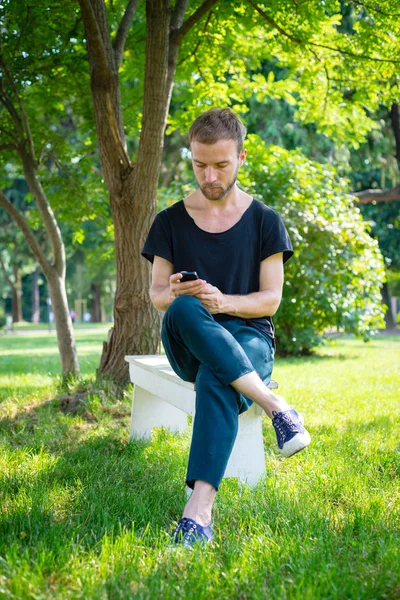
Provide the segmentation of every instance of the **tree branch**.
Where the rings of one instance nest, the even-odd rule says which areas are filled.
[[[39,245],[32,230],[27,223],[21,214],[0,189],[0,206],[6,210],[10,217],[14,220],[21,230],[25,238],[35,257],[38,261],[45,276],[51,276],[53,270],[40,246]]]
[[[0,127],[0,132],[4,133],[6,135],[10,138],[15,142],[15,147],[17,148],[18,141],[15,137],[12,132],[7,129]]]
[[[124,49],[125,44],[127,35],[131,26],[132,21],[138,5],[139,0],[129,0],[127,7],[119,25],[117,33],[113,43],[114,54],[117,68],[120,66]]]
[[[179,66],[189,58],[192,56],[196,56],[197,51],[203,39],[203,34],[198,41],[193,51],[187,55],[187,56],[180,60],[177,66]],[[203,33],[206,31],[209,22],[210,22],[213,12],[211,10],[208,15],[205,23],[203,29]]]
[[[18,103],[20,109],[21,117],[29,147],[31,154],[33,159],[35,159],[35,154],[33,140],[31,133],[28,119],[26,111],[21,97],[18,92],[17,88],[13,79],[7,67],[1,54],[0,55],[0,64],[5,72]]]
[[[95,64],[99,69],[98,75],[100,75],[107,80],[110,77],[111,71],[105,47],[105,41],[103,39],[95,11],[90,0],[79,0],[82,13],[89,50],[96,58]],[[89,64],[93,64],[91,60]]]
[[[339,52],[340,54],[350,56],[354,58],[379,62],[386,62],[396,64],[400,63],[400,60],[387,59],[383,58],[379,58],[364,54],[358,54],[339,48],[325,45],[310,41],[305,41],[298,38],[287,32],[252,0],[247,0],[250,5],[272,26],[289,39],[298,45],[309,46],[313,46],[331,50],[335,52]]]
[[[23,148],[19,148],[21,158],[25,177],[28,187],[34,198],[50,241],[53,257],[53,262],[55,270],[60,277],[65,270],[65,250],[60,229],[53,211],[48,201],[37,173],[37,165],[28,152]]]
[[[126,148],[123,141],[120,136],[117,123],[115,117],[115,113],[112,106],[111,101],[110,95],[111,94],[107,93],[105,99],[105,104],[108,117],[109,121],[110,130],[113,137],[116,148],[119,155],[120,161],[126,171],[130,172],[132,168],[132,164],[130,159],[127,153]]]
[[[298,38],[287,32],[283,29],[270,17],[254,2],[251,0],[247,0],[250,5],[271,25],[276,29],[282,34],[287,37],[292,41],[298,44],[304,43]]]
[[[0,146],[0,150],[18,150],[18,148],[16,144],[1,144]]]
[[[375,5],[375,7],[373,7],[360,1],[355,0],[351,0],[351,2],[373,12],[375,12],[383,16],[386,16],[394,18],[398,18],[400,15],[400,13],[392,14],[387,13],[382,11],[378,5]]]
[[[185,36],[190,30],[219,0],[206,0],[182,25],[176,32],[174,41],[178,44],[180,44]],[[171,34],[173,33],[171,30]]]
[[[354,204],[358,205],[363,204],[376,204],[377,202],[381,202],[400,201],[400,184],[394,188],[390,189],[371,189],[363,190],[359,192],[352,192],[352,195],[356,197],[357,199]]]
[[[20,118],[13,104],[3,86],[0,80],[0,101],[5,107],[11,116],[16,126],[17,130],[21,137],[21,142],[24,137],[24,132],[22,123]]]
[[[313,45],[313,46],[331,50],[350,57],[365,60],[371,60],[377,62],[391,63],[396,64],[400,64],[400,60],[387,59],[383,58],[374,57],[369,55],[363,54],[356,54],[352,52],[339,48],[316,43],[317,42],[308,42],[304,45]]]
[[[175,6],[171,17],[170,26],[171,31],[179,29],[182,25],[187,8],[188,4],[188,0],[176,0]]]

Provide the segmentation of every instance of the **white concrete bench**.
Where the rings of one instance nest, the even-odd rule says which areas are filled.
[[[164,426],[172,431],[181,433],[185,432],[188,426],[187,415],[195,416],[195,384],[184,381],[177,376],[170,365],[166,356],[162,355],[138,355],[136,356],[125,356],[125,360],[129,363],[130,377],[134,387],[130,428],[130,437],[150,439],[152,428]],[[251,486],[255,486],[265,472],[265,463],[261,416],[265,414],[261,407],[254,403],[248,410],[239,416],[239,424],[237,437],[223,478],[235,477]],[[278,387],[277,382],[271,381],[268,387],[273,390]],[[187,486],[188,495],[192,492]]]

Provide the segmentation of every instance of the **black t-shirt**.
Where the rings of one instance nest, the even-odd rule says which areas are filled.
[[[155,255],[164,258],[173,264],[175,273],[183,270],[196,271],[200,278],[217,287],[222,293],[230,295],[245,295],[259,291],[260,263],[271,255],[282,252],[284,264],[294,253],[288,233],[280,216],[271,208],[254,198],[239,221],[225,232],[213,233],[207,232],[199,228],[186,210],[182,199],[158,213],[151,227],[141,254],[153,264]],[[262,318],[245,319],[248,325],[253,326],[274,340],[274,327],[270,315]],[[214,319],[219,322],[234,317],[223,313],[213,315]]]

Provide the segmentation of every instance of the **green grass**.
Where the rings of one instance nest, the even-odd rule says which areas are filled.
[[[400,394],[400,337],[382,336],[367,344],[349,337],[332,341],[313,358],[277,360],[273,375],[280,383],[280,392],[303,413],[314,441],[306,451],[286,460],[278,454],[270,421],[264,417],[267,477],[254,489],[238,485],[236,479],[223,480],[214,507],[213,519],[216,536],[214,545],[194,552],[167,552],[168,534],[181,515],[186,499],[184,484],[191,431],[177,436],[164,429],[154,430],[151,442],[128,442],[130,395],[115,403],[101,402],[95,393],[89,398],[88,413],[74,416],[61,412],[54,398],[58,381],[59,361],[53,337],[14,336],[0,339],[0,598],[41,599],[197,598],[212,599],[400,599],[400,484],[399,398]],[[83,374],[92,377],[99,358],[104,333],[76,333]]]
[[[48,322],[42,322],[37,324],[25,321],[13,324],[13,329],[18,332],[29,331],[39,331],[48,330]],[[75,330],[84,329],[106,329],[112,327],[112,323],[109,322],[105,323],[77,323],[72,324]],[[55,326],[53,323],[51,326],[51,331],[55,333]]]

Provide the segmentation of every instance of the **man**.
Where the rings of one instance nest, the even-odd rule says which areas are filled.
[[[199,187],[184,199],[161,211],[153,223],[141,255],[153,262],[152,281],[150,293],[153,304],[160,312],[165,312],[161,333],[165,352],[173,369],[182,379],[196,383],[196,408],[186,481],[187,485],[194,490],[171,538],[173,543],[191,547],[198,539],[205,544],[213,537],[211,516],[214,499],[225,470],[238,431],[238,416],[255,402],[261,406],[272,420],[280,450],[287,458],[310,444],[310,436],[304,427],[301,415],[267,387],[271,376],[275,349],[274,330],[271,316],[275,314],[281,301],[283,284],[283,265],[293,254],[291,242],[280,216],[273,210],[238,188],[236,182],[238,171],[247,156],[243,144],[247,129],[231,109],[214,108],[199,116],[190,127],[189,136],[194,174]],[[182,271],[196,271],[199,279],[182,282]]]

